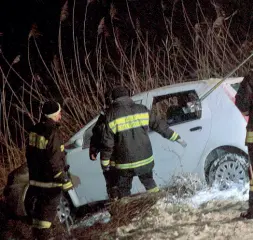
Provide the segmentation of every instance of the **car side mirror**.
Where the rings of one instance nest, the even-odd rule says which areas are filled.
[[[83,143],[83,139],[77,139],[74,141],[74,145],[77,147],[82,147]]]

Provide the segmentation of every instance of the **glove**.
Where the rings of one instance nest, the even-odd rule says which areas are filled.
[[[92,147],[91,146],[89,151],[90,159],[90,160],[95,161],[97,157],[98,153],[96,148]]]
[[[108,172],[110,169],[110,165],[106,166],[102,166],[102,168],[104,172]]]
[[[67,172],[68,172],[68,171],[70,167],[70,165],[66,165],[64,168],[64,171]]]
[[[58,176],[56,177],[56,181],[57,183],[61,183],[63,185],[61,186],[63,191],[67,191],[73,188],[73,185],[70,178],[68,176],[67,172],[63,172]]]
[[[177,141],[182,147],[186,148],[187,144],[185,141],[180,138],[180,139],[177,140]]]

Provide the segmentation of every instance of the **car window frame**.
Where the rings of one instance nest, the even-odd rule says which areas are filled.
[[[187,89],[189,90],[170,92],[165,92],[162,94],[155,96],[156,95],[151,96],[153,97],[151,106],[150,107],[151,112],[153,109],[154,104],[156,104],[155,101],[155,99],[157,99],[161,98],[160,102],[166,99],[169,99],[165,97],[168,96],[172,96],[172,97],[180,93],[182,94],[186,93],[190,94],[188,93],[194,92],[194,94],[197,98],[197,102],[200,106],[199,105],[200,109],[197,111],[201,111],[200,112],[199,116],[196,116],[196,118],[190,119],[183,121],[172,123],[174,122],[170,123],[169,122],[166,115],[166,120],[170,126],[174,126],[182,124],[189,122],[190,122],[201,119],[203,111],[202,106],[202,102],[201,104],[200,98],[196,90],[194,89]],[[165,110],[168,111],[168,109]],[[183,111],[183,106],[182,109]]]

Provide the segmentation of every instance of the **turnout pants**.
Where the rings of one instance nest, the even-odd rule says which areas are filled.
[[[253,174],[252,170],[253,162],[253,143],[249,143],[247,144],[248,146],[248,151],[250,163],[249,168],[249,185],[250,183],[249,190],[249,207],[248,211],[252,216],[253,218]]]
[[[118,177],[116,169],[111,167],[109,171],[103,171],[103,174],[106,182],[106,186],[107,192],[109,199],[115,199],[119,197],[118,189],[117,185],[118,179]]]
[[[119,190],[120,198],[125,197],[131,195],[132,182],[135,175],[134,170],[125,170],[123,171],[118,171],[118,186]],[[137,175],[139,179],[144,186],[148,193],[149,192],[157,192],[160,190],[159,189],[156,184],[153,177],[153,173],[152,170],[144,174],[138,175]]]
[[[56,217],[57,211],[57,205],[59,204],[61,191],[63,191],[59,188],[44,188],[33,186],[29,186],[26,197],[25,202],[25,207],[28,215],[30,216],[33,233],[33,239],[44,240],[48,240],[51,230],[52,223]]]

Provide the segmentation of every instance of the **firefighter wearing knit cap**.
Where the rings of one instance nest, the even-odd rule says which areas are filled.
[[[61,107],[59,103],[52,101],[48,101],[43,104],[41,121],[32,127],[29,133],[26,149],[26,154],[27,164],[29,171],[29,187],[26,195],[25,204],[26,210],[30,212],[34,238],[40,240],[49,239],[52,223],[55,218],[57,211],[57,206],[59,203],[61,191],[67,191],[73,187],[72,183],[68,176],[67,170],[68,168],[65,162],[65,158],[64,147],[59,127],[60,127],[59,121],[61,120]]]
[[[154,160],[151,143],[148,134],[150,128],[169,140],[179,142],[182,146],[186,146],[185,142],[181,140],[179,135],[171,129],[169,127],[166,121],[160,119],[152,113],[143,105],[134,103],[130,96],[130,92],[125,88],[120,86],[112,89],[112,98],[113,102],[105,115],[105,127],[103,132],[100,157],[102,166],[104,171],[108,171],[112,166],[116,169],[118,177],[117,182],[120,198],[125,197],[131,194],[132,181],[134,176],[138,176],[141,182],[145,187],[148,192],[158,192],[159,190],[154,180],[153,175]]]

